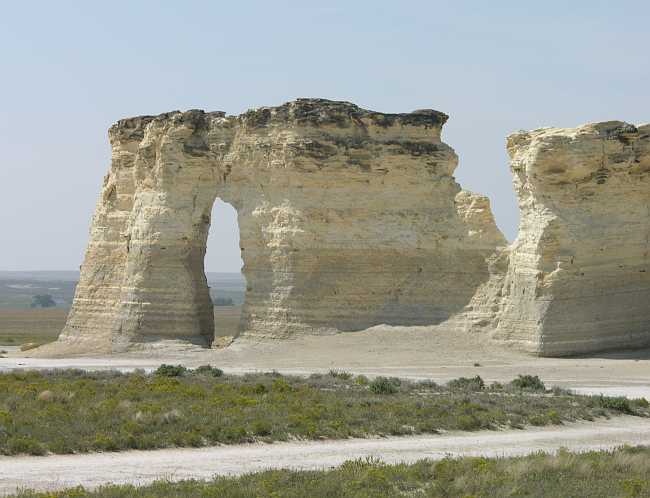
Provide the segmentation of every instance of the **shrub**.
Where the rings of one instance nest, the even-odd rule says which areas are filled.
[[[398,393],[401,382],[395,378],[378,377],[370,382],[369,386],[371,391],[375,394],[393,394]]]
[[[448,382],[447,387],[451,390],[474,391],[480,391],[485,387],[485,383],[481,377],[477,375],[476,377],[470,378],[461,377],[457,379],[454,379]]]
[[[547,390],[545,385],[538,376],[524,375],[518,375],[518,377],[512,381],[511,381],[510,385],[516,389],[532,391],[541,392]]]
[[[650,402],[645,398],[639,398],[632,401],[637,404],[639,404],[637,405],[643,408],[647,408],[650,407]]]
[[[632,414],[635,412],[632,408],[628,399],[624,397],[606,397],[601,394],[598,398],[598,403],[602,408],[609,409],[617,411],[628,414]]]
[[[272,427],[270,423],[266,421],[262,420],[256,420],[252,426],[252,431],[255,435],[260,436],[269,436],[272,432]]]
[[[461,415],[457,417],[457,424],[459,429],[464,431],[468,431],[477,430],[481,428],[481,423],[479,419],[472,415]]]
[[[292,388],[288,382],[281,378],[278,378],[272,382],[272,390],[275,392],[288,392],[292,391]]]
[[[420,381],[416,383],[417,388],[422,389],[433,390],[437,390],[440,388],[439,387],[435,381],[427,379],[427,380]]]
[[[359,385],[368,385],[369,383],[369,378],[364,375],[358,375],[355,379],[355,383]]]
[[[543,426],[547,424],[547,420],[545,416],[541,415],[537,414],[539,415],[534,415],[529,418],[529,421],[531,425],[536,426]]]
[[[329,371],[329,375],[334,378],[338,378],[344,380],[348,380],[352,378],[352,374],[348,372],[332,369]]]
[[[104,434],[97,434],[92,444],[93,448],[100,451],[116,451],[120,449],[120,447],[114,438],[108,435]]]
[[[220,369],[216,367],[212,367],[211,365],[202,365],[197,368],[194,371],[195,374],[216,377],[221,377],[224,372]]]
[[[547,412],[547,417],[551,424],[558,425],[562,423],[562,421],[561,417],[557,411],[553,409],[552,409]]]
[[[180,365],[172,365],[162,364],[155,370],[154,374],[157,375],[167,377],[178,377],[186,374],[187,370],[184,366]]]
[[[37,456],[45,455],[47,452],[44,446],[37,440],[29,436],[13,436],[7,440],[7,447],[9,451],[9,454],[27,454]]]

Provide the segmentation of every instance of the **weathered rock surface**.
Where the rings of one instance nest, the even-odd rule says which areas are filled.
[[[494,309],[493,317],[485,317],[489,329],[496,327],[495,338],[542,355],[562,355],[616,348],[647,346],[650,340],[650,125],[636,127],[622,122],[604,122],[571,129],[548,128],[513,134],[508,139],[508,148],[521,215],[518,237],[492,272],[493,288],[484,290],[481,298]]]
[[[364,110],[350,103],[302,99],[274,108],[263,108],[230,117],[218,112],[189,111],[121,120],[109,130],[113,159],[94,216],[89,243],[74,304],[59,342],[77,350],[123,351],[136,344],[164,339],[180,339],[208,345],[213,337],[212,306],[203,269],[207,235],[212,205],[217,196],[237,209],[247,290],[241,326],[242,334],[280,338],[297,334],[360,330],[377,324],[422,325],[438,324],[463,311],[479,287],[490,277],[486,261],[503,242],[484,197],[462,192],[452,175],[458,160],[453,150],[439,139],[446,115],[429,109],[406,114],[385,114]]]
[[[518,238],[510,247],[497,228],[486,197],[461,190],[453,177],[458,157],[439,137],[447,116],[431,109],[405,114],[385,114],[364,110],[352,104],[318,99],[300,99],[278,107],[258,109],[236,116],[198,111],[178,112],[121,120],[109,130],[113,158],[93,219],[91,236],[73,306],[58,345],[69,351],[123,351],[145,343],[179,339],[204,346],[213,342],[214,330],[212,307],[203,268],[207,237],[213,203],[217,196],[237,209],[247,289],[240,329],[244,336],[275,338],[360,330],[377,325],[450,325],[437,333],[474,332],[539,355],[560,355],[650,345],[650,125],[636,127],[622,122],[597,123],[572,129],[549,128],[513,134],[507,140],[521,216]]]

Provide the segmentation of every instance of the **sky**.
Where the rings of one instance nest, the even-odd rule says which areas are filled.
[[[386,112],[405,112],[430,107],[451,115],[442,137],[460,156],[456,177],[463,188],[489,195],[499,227],[511,241],[516,235],[518,216],[505,149],[505,137],[513,131],[550,126],[572,127],[588,122],[618,119],[636,124],[650,121],[650,1],[570,1],[336,1],[210,1],[11,2],[0,0],[0,270],[75,270],[82,262],[92,213],[111,159],[106,129],[120,117],[196,108],[238,114],[252,107],[276,105],[303,96],[350,101],[369,109]],[[205,262],[207,271],[239,271],[237,219],[232,206],[216,203]]]

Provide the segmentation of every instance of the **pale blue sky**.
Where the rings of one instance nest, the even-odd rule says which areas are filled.
[[[504,146],[505,136],[512,131],[547,126],[573,126],[590,121],[619,119],[634,123],[650,121],[650,2],[548,1],[422,1],[286,1],[140,2],[0,1],[0,19],[0,270],[65,270],[77,268],[82,260],[91,216],[110,157],[106,129],[121,117],[192,108],[239,113],[254,106],[275,105],[299,97],[319,97],[352,101],[364,107],[385,112],[405,112],[420,108],[435,108],[451,115],[442,137],[461,157],[456,176],[463,187],[490,195],[498,223],[510,239],[516,234],[517,213]],[[209,271],[238,271],[236,224],[231,208],[216,209],[211,235],[206,266]]]

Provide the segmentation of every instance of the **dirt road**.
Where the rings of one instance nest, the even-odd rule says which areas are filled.
[[[631,417],[618,417],[589,423],[577,423],[556,427],[488,432],[462,433],[458,432],[439,435],[379,439],[239,445],[194,449],[178,449],[38,457],[0,457],[0,495],[7,495],[19,488],[50,490],[79,485],[89,488],[94,488],[107,483],[121,483],[144,484],[160,478],[175,480],[191,478],[207,479],[215,475],[236,475],[273,468],[312,469],[325,469],[339,465],[347,460],[371,456],[379,458],[387,463],[416,461],[423,458],[438,459],[449,455],[515,456],[540,451],[553,452],[562,447],[577,451],[612,448],[626,444],[650,444],[650,419]]]

